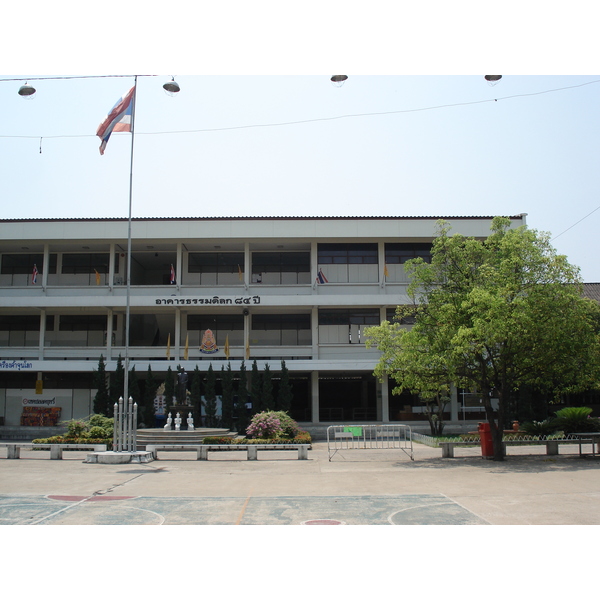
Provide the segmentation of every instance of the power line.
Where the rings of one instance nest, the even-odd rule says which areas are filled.
[[[418,108],[379,112],[353,114],[302,120],[273,123],[244,125],[227,127],[189,130],[154,132],[144,132],[136,131],[136,135],[162,135],[200,133],[204,133],[245,129],[256,128],[287,126],[344,119],[397,114],[402,114],[474,105],[552,93],[600,83],[600,79],[575,85],[536,92],[520,94],[490,99]],[[97,137],[92,134],[68,135],[40,136],[0,135],[0,138],[38,139],[42,137],[46,139],[88,137]],[[108,77],[122,77],[120,76],[104,76]],[[89,76],[93,78],[102,76]]]
[[[550,241],[553,241],[574,227],[590,216],[595,212],[600,209],[600,206],[595,209],[583,217],[575,223],[563,231],[559,234],[553,237]]]

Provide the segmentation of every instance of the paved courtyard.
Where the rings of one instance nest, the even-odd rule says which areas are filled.
[[[160,459],[147,464],[108,465],[83,463],[88,452],[65,452],[63,460],[49,460],[49,452],[22,450],[20,460],[8,460],[0,453],[0,524],[28,525],[364,525],[600,525],[600,458],[579,458],[577,446],[562,446],[560,456],[546,456],[544,447],[511,448],[504,463],[481,459],[479,448],[456,449],[456,459],[441,459],[441,450],[414,444],[414,462],[401,450],[351,450],[339,452],[329,461],[326,442],[315,442],[306,461],[297,460],[295,452],[259,452],[259,461],[247,461],[244,453],[211,453],[209,461],[196,461],[194,453],[161,453]]]

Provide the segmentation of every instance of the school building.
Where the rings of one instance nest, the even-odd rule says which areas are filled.
[[[398,305],[410,304],[404,262],[429,255],[438,219],[446,219],[455,233],[482,238],[490,234],[491,216],[468,217],[301,217],[155,218],[50,219],[0,220],[0,427],[26,427],[43,413],[46,419],[84,418],[93,412],[93,373],[102,354],[108,373],[114,372],[119,355],[126,357],[141,381],[150,366],[156,380],[163,381],[168,368],[206,371],[211,363],[217,375],[228,361],[236,373],[243,361],[249,373],[255,359],[261,372],[267,363],[275,379],[284,359],[293,387],[292,417],[302,424],[315,427],[343,423],[408,423],[428,429],[421,404],[414,397],[392,395],[390,382],[373,377],[379,351],[365,347],[364,328],[392,318]],[[455,391],[446,416],[450,424],[459,425],[482,419],[481,407],[470,395]],[[525,224],[525,214],[510,217],[512,228]]]

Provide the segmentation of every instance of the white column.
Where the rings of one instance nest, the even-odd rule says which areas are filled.
[[[45,341],[46,325],[46,310],[42,308],[40,315],[39,343],[39,353],[38,358],[43,361]]]
[[[43,260],[42,285],[42,289],[46,290],[48,278],[48,273],[50,268],[49,253],[49,245],[44,243]]]
[[[319,371],[313,371],[311,374],[311,396],[312,418],[312,424],[319,424],[319,404],[320,406],[319,397]]]

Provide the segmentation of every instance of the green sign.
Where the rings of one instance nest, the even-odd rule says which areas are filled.
[[[348,427],[344,427],[344,432],[350,432],[355,437],[361,437],[363,434],[363,427],[350,426]]]

